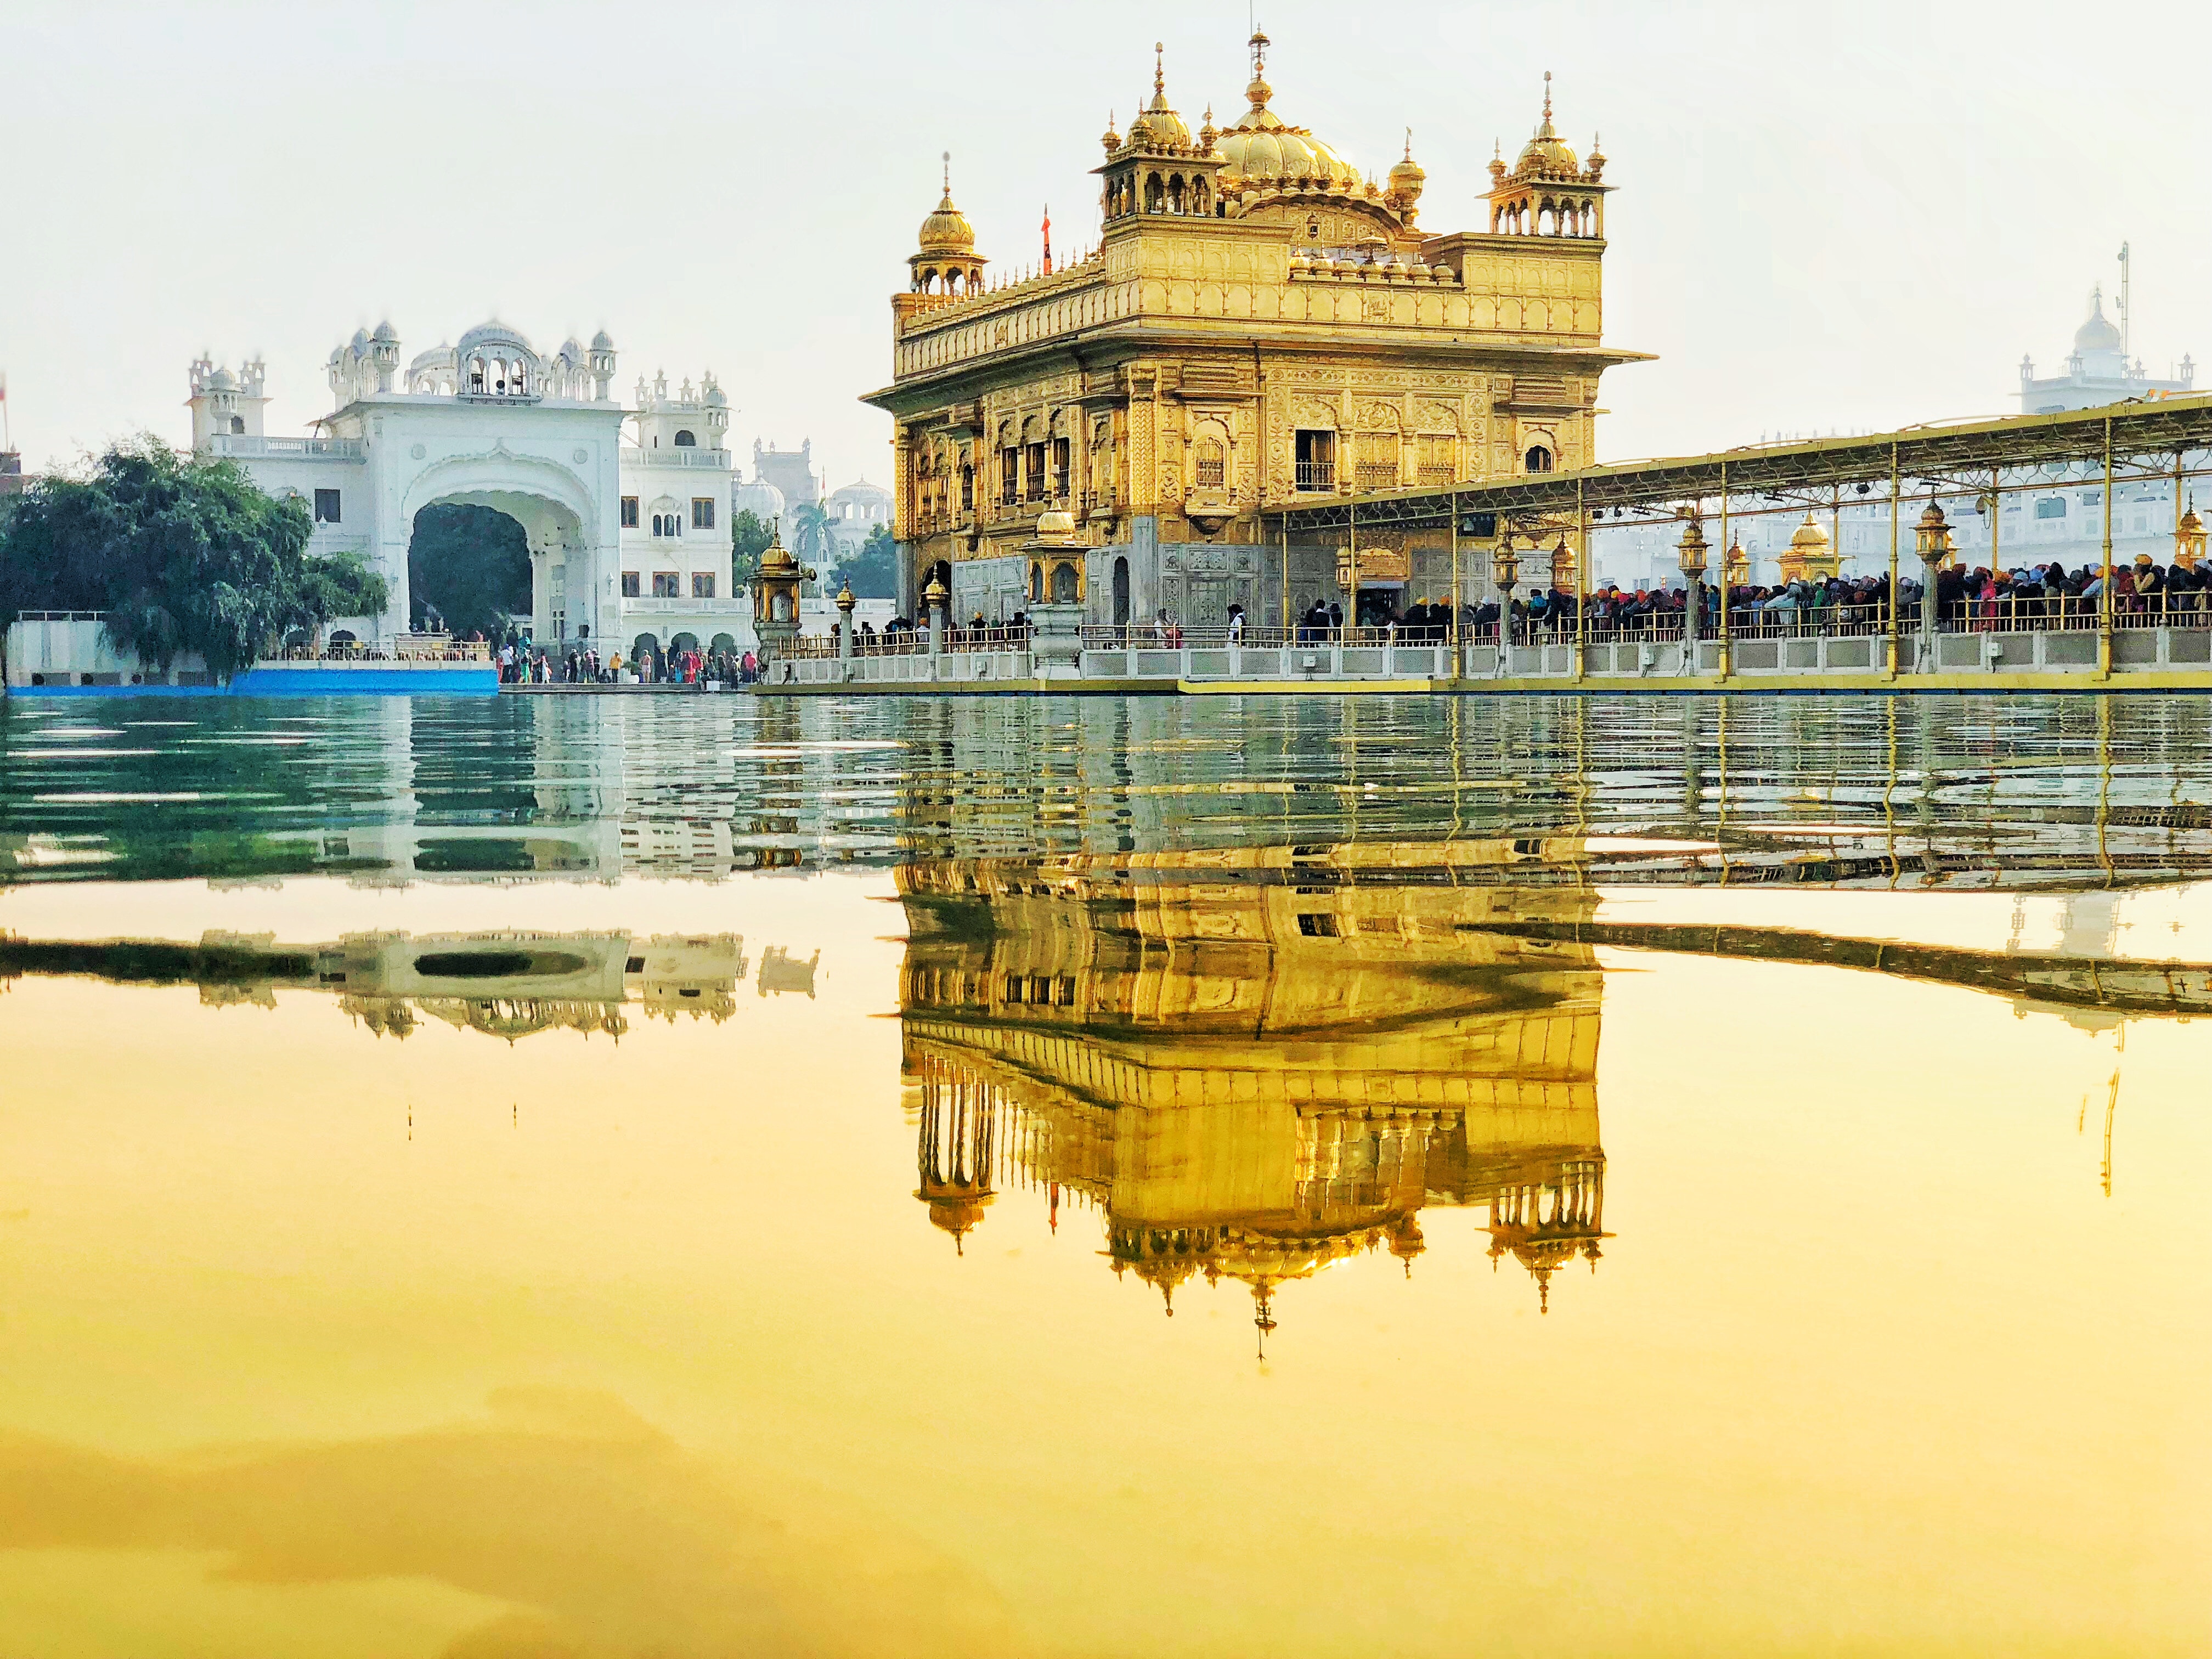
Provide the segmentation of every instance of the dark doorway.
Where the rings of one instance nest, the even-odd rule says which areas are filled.
[[[453,504],[426,507],[416,515],[408,559],[411,627],[423,629],[434,613],[453,635],[462,638],[479,630],[488,639],[503,635],[510,614],[527,619],[532,608],[532,572],[526,536],[519,522],[501,512],[481,506]]]

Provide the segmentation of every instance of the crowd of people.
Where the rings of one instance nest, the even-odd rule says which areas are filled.
[[[1938,626],[1951,632],[2018,628],[2094,626],[2103,608],[2103,583],[2099,568],[2086,564],[2069,572],[2056,562],[2005,569],[1946,568],[1935,581]],[[1735,583],[1729,591],[1730,631],[1742,634],[1889,627],[1892,611],[1889,578],[1884,574],[1801,579],[1771,585]],[[1554,636],[1578,631],[1578,609],[1588,606],[1587,631],[1593,637],[1626,634],[1680,635],[1687,594],[1684,586],[1624,587],[1610,580],[1583,599],[1564,587],[1514,593],[1510,603],[1515,637]],[[2112,610],[2118,617],[2159,615],[2181,618],[2212,611],[2212,565],[2160,567],[2146,554],[2113,572]],[[1401,614],[1379,593],[1362,593],[1357,626],[1407,644],[1443,643],[1454,631],[1450,604],[1421,599]],[[1333,602],[1311,605],[1296,625],[1298,643],[1344,638],[1343,608]],[[1494,599],[1459,608],[1460,635],[1475,640],[1497,638],[1502,608]],[[1901,574],[1895,595],[1907,631],[1918,624],[1923,584]],[[1700,582],[1701,623],[1708,633],[1717,624],[1716,588]]]
[[[650,647],[626,656],[618,647],[603,658],[596,647],[579,641],[555,657],[526,636],[511,635],[493,652],[501,684],[631,684],[687,685],[700,688],[752,684],[759,678],[759,663],[754,653],[726,649],[702,652],[695,647],[664,650]],[[473,642],[483,641],[481,633],[471,636]]]

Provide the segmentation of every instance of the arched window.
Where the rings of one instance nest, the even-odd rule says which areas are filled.
[[[234,435],[244,435],[246,429],[246,423],[242,416],[234,416],[229,418],[229,431]]]
[[[1547,446],[1539,443],[1529,447],[1524,458],[1526,469],[1529,473],[1549,472],[1554,469],[1554,458],[1553,451]]]
[[[679,429],[674,435],[673,442],[675,447],[696,447],[696,438],[693,432],[689,429]]]
[[[1073,563],[1062,562],[1054,567],[1051,582],[1052,601],[1056,604],[1073,604],[1079,599],[1079,575]]]
[[[1040,563],[1032,562],[1030,574],[1030,601],[1033,604],[1042,603],[1044,595],[1044,580],[1042,567]]]
[[[1210,440],[1202,440],[1194,447],[1193,481],[1195,487],[1201,489],[1220,489],[1225,485],[1225,463],[1224,452],[1219,443]]]

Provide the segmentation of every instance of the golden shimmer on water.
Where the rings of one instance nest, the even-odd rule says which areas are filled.
[[[113,951],[13,979],[0,1002],[9,1080],[0,1114],[0,1650],[49,1655],[1219,1654],[2197,1653],[2206,1640],[2208,1286],[2206,1027],[1871,972],[1523,936],[1540,925],[1703,920],[1894,935],[1899,896],[1632,892],[1498,884],[1497,842],[1116,859],[939,860],[853,875],[586,887],[56,887],[6,897],[19,944],[144,939],[254,951],[343,945],[384,978],[343,986],[187,962],[173,981]],[[2061,901],[1954,894],[1932,942],[1995,960],[2069,926]],[[2203,939],[2203,888],[2125,899],[2107,934]],[[593,992],[529,977],[566,956],[611,975]]]

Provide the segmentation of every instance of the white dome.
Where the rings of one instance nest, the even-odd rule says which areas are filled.
[[[234,389],[236,383],[234,376],[228,368],[217,368],[210,376],[208,383],[212,389],[226,391]]]
[[[592,349],[599,351],[611,351],[615,349],[613,341],[604,329],[595,334],[592,342]]]
[[[464,358],[475,352],[505,348],[510,352],[516,350],[535,356],[528,341],[519,331],[493,319],[470,330],[461,337],[457,350]]]
[[[2093,295],[2093,313],[2075,332],[2075,352],[2084,355],[2099,352],[2118,352],[2122,345],[2121,331],[2104,315],[2101,307],[2101,292]]]
[[[393,325],[387,319],[380,323],[371,337],[375,343],[396,343],[398,337]]]
[[[782,515],[787,510],[786,496],[776,486],[763,481],[737,486],[732,491],[732,507],[733,513],[749,511],[764,521]]]

